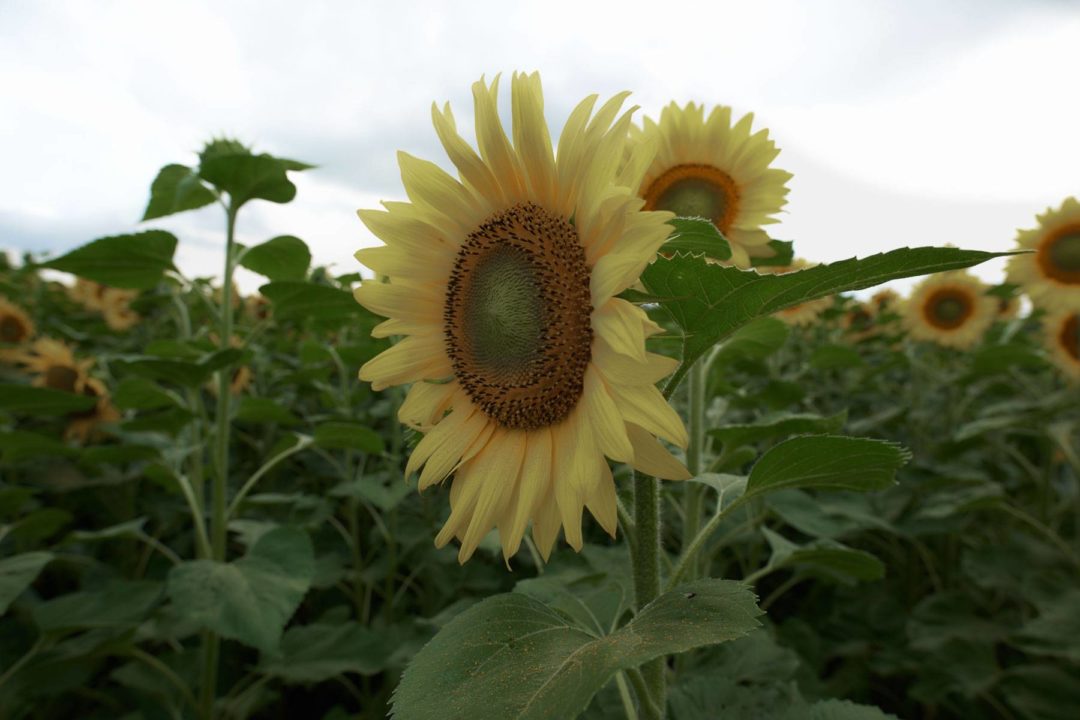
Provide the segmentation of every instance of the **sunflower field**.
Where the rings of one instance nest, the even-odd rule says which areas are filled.
[[[355,271],[342,275],[319,265],[302,239],[283,234],[245,248],[235,237],[251,204],[302,202],[290,177],[319,169],[218,137],[191,162],[165,165],[151,182],[143,222],[56,256],[29,254],[0,263],[0,718],[403,720],[1074,719],[1080,700],[1080,204],[1070,197],[1020,231],[1002,282],[989,286],[969,269],[1002,254],[957,247],[915,247],[821,265],[776,226],[790,181],[770,133],[726,107],[669,104],[657,117],[638,117],[621,96],[581,100],[562,128],[549,128],[538,74],[502,79],[508,112],[499,113],[499,80],[474,84],[475,145],[461,136],[449,106],[433,107],[434,130],[447,154],[439,163],[398,153],[405,200],[359,211],[359,220],[385,244],[358,250]],[[153,221],[187,211],[220,217],[221,274],[187,278],[173,262],[180,239]],[[257,292],[241,295],[233,279],[240,266],[264,278]],[[905,297],[878,284],[921,277]]]

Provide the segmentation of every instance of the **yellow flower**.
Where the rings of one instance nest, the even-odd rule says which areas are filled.
[[[999,296],[996,298],[998,303],[998,313],[997,318],[1002,321],[1010,320],[1018,316],[1020,308],[1020,298],[1017,294],[1007,297],[1003,297]]]
[[[137,291],[117,288],[107,288],[101,295],[100,308],[106,323],[110,329],[119,332],[127,330],[139,322],[140,316],[130,308],[130,303],[138,295]]]
[[[31,344],[29,351],[22,354],[19,361],[24,364],[29,372],[35,376],[32,385],[68,392],[81,393],[86,382],[88,370],[93,364],[93,360],[77,360],[69,347],[62,342],[48,338],[40,338]]]
[[[88,309],[98,311],[102,310],[102,299],[104,294],[108,288],[105,286],[96,282],[84,279],[80,277],[76,277],[75,284],[68,292],[70,297],[81,304]]]
[[[64,435],[67,440],[77,440],[81,445],[97,439],[104,435],[101,425],[118,421],[122,416],[112,404],[107,390],[102,382],[95,378],[87,378],[81,393],[87,396],[97,398],[97,403],[89,410],[70,414],[68,426],[65,431]]]
[[[35,330],[33,323],[25,311],[0,297],[0,345],[0,363],[15,363],[22,356],[23,350],[20,346],[27,342],[33,337]]]
[[[900,303],[901,297],[897,292],[889,288],[885,288],[875,293],[870,299],[870,305],[876,315],[889,310],[895,311]]]
[[[1066,375],[1074,381],[1080,381],[1080,312],[1074,311],[1057,311],[1047,314],[1043,319],[1043,326],[1044,339],[1052,360],[1060,369]]]
[[[642,129],[631,129],[635,144],[653,145],[657,153],[639,185],[639,192],[646,201],[645,210],[669,210],[681,216],[696,216],[710,219],[728,240],[732,251],[732,262],[742,268],[750,267],[750,256],[771,257],[772,251],[766,246],[770,239],[761,226],[779,221],[775,216],[786,203],[790,173],[770,166],[780,151],[769,137],[767,128],[751,134],[752,114],[747,114],[733,125],[731,107],[717,106],[705,118],[703,106],[690,102],[683,108],[672,102],[662,110],[659,124],[646,117]]]
[[[846,308],[841,319],[841,326],[852,341],[857,342],[877,334],[877,312],[872,302],[868,304],[856,301]]]
[[[806,301],[784,309],[774,314],[775,317],[790,325],[800,327],[812,325],[824,311],[832,305],[834,299],[830,296]],[[801,258],[795,258],[790,265],[782,266],[764,266],[756,268],[758,274],[783,274],[810,268],[813,264]]]
[[[969,348],[980,340],[997,315],[998,305],[996,298],[985,294],[987,287],[975,277],[963,271],[951,271],[930,276],[915,287],[903,310],[903,321],[913,339],[931,341],[944,346],[962,349]]]
[[[686,447],[686,428],[654,385],[678,363],[645,350],[645,339],[660,330],[641,309],[614,296],[634,284],[669,234],[671,213],[639,211],[643,203],[633,192],[649,157],[638,153],[615,184],[631,114],[619,115],[625,92],[593,111],[597,96],[588,97],[571,112],[554,154],[546,123],[539,75],[515,74],[512,81],[512,141],[507,137],[496,110],[497,82],[473,84],[478,154],[458,134],[449,106],[433,107],[435,130],[461,177],[457,180],[434,164],[398,153],[408,203],[386,202],[386,211],[362,210],[359,218],[387,245],[359,251],[356,258],[389,281],[366,280],[354,295],[364,307],[389,319],[375,328],[374,336],[404,335],[404,339],[363,366],[359,375],[376,389],[413,382],[398,418],[425,434],[409,459],[406,474],[420,470],[421,491],[452,476],[450,517],[435,540],[440,548],[456,536],[461,542],[459,561],[465,562],[492,527],[497,527],[505,558],[515,555],[530,520],[534,541],[547,559],[561,527],[570,546],[582,548],[582,511],[585,506],[609,534],[616,533],[616,488],[605,456],[667,479],[685,479],[689,474],[653,436]]]
[[[1039,228],[1019,231],[1017,242],[1020,249],[1028,249],[1036,252],[1010,257],[1007,267],[1007,281],[1020,285],[1036,305],[1051,310],[1080,310],[1080,202],[1069,196],[1058,210],[1049,209],[1037,217]]]
[[[251,295],[244,299],[245,311],[250,318],[256,321],[262,321],[270,318],[271,306],[270,300],[260,294]]]

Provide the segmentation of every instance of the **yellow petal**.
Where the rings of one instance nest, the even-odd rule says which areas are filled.
[[[531,75],[515,74],[512,80],[512,109],[514,146],[520,158],[532,194],[541,206],[554,207],[554,159],[551,140],[544,114],[542,89],[538,72]]]
[[[458,134],[448,103],[441,113],[433,102],[432,109],[432,118],[438,136],[452,163],[456,166],[464,181],[494,204],[502,204],[504,197],[498,182],[488,165],[481,158]]]
[[[420,206],[436,217],[441,217],[455,226],[456,234],[466,236],[487,214],[488,206],[479,202],[477,197],[464,186],[436,165],[399,150],[398,157],[402,179],[407,194],[414,204]]]
[[[372,279],[364,282],[353,291],[354,298],[367,309],[377,314],[409,322],[434,325],[441,323],[444,302],[438,295],[403,284],[382,283]]]
[[[668,403],[658,389],[653,386],[628,386],[611,384],[609,387],[617,407],[625,420],[639,425],[655,435],[659,436],[680,447],[686,448],[688,442],[687,432],[680,417]]]
[[[425,463],[418,482],[418,491],[423,491],[434,484],[440,483],[462,463],[467,461],[477,453],[486,443],[494,429],[494,423],[481,412],[475,412],[453,432],[447,435],[445,440],[430,456]]]
[[[507,530],[500,533],[505,558],[509,558],[516,553],[529,520],[539,515],[539,505],[551,492],[551,471],[553,466],[552,441],[551,431],[545,427],[528,433],[522,471],[518,483],[518,492]]]
[[[616,535],[618,522],[616,489],[610,468],[606,463],[601,467],[601,472],[586,497],[586,506],[602,527],[613,539]]]
[[[593,345],[593,363],[609,382],[624,385],[652,385],[671,374],[679,366],[677,360],[653,353],[646,353],[646,361],[642,363],[626,355],[615,352],[605,340],[598,338]]]
[[[531,530],[534,542],[544,561],[548,561],[559,532],[561,525],[559,509],[554,497],[553,482],[539,504],[535,513]]]
[[[628,356],[642,362],[646,361],[644,321],[648,319],[644,312],[621,298],[613,298],[592,313],[592,325],[594,330],[614,351]]]
[[[483,483],[459,552],[459,562],[463,563],[469,559],[482,539],[495,525],[496,518],[502,513],[508,504],[518,480],[525,451],[525,431],[497,431],[485,451],[477,455],[473,471],[481,477]]]
[[[497,99],[499,78],[497,75],[490,87],[486,87],[483,80],[473,84],[474,107],[477,141],[481,156],[492,169],[508,199],[517,200],[526,196],[519,160],[507,137],[498,114]]]
[[[389,246],[401,249],[408,253],[440,253],[453,256],[458,243],[453,243],[446,237],[444,232],[403,210],[411,205],[398,203],[387,203],[396,211],[390,212],[370,209],[357,211],[359,218],[370,231]]]
[[[398,420],[409,427],[425,432],[442,418],[459,386],[456,381],[441,383],[418,382],[412,385],[409,390],[397,413]]]
[[[634,468],[651,476],[669,480],[686,480],[692,476],[685,466],[668,452],[654,436],[636,424],[627,423],[627,431],[635,450],[635,456],[632,464]]]
[[[582,400],[585,404],[588,415],[588,422],[594,434],[600,450],[608,457],[615,461],[629,463],[635,454],[625,430],[625,423],[606,386],[595,367],[590,363],[585,374]]]
[[[360,379],[371,383],[373,390],[378,391],[390,386],[426,380],[436,380],[446,378],[453,374],[453,370],[444,348],[442,338],[438,336],[410,336],[374,358],[361,367],[359,375]]]

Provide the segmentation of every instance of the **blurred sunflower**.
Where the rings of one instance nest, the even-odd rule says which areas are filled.
[[[816,322],[820,315],[833,304],[833,298],[829,296],[811,300],[789,307],[777,312],[773,315],[787,324],[800,327],[809,326]],[[755,269],[761,274],[783,274],[810,268],[813,264],[801,258],[795,258],[790,265],[778,266],[763,266]]]
[[[89,310],[98,311],[102,310],[102,299],[104,294],[108,288],[105,285],[79,277],[75,277],[75,285],[71,287],[68,292],[70,298],[79,303]]]
[[[34,324],[24,310],[0,297],[0,363],[16,363],[23,353],[22,346],[32,338],[35,332]]]
[[[238,396],[251,385],[255,375],[248,365],[240,365],[233,368],[229,386],[231,396]],[[216,376],[206,382],[205,387],[216,398],[219,388]],[[230,346],[234,348],[242,348],[244,343],[239,337],[234,335],[230,339]],[[218,343],[219,334],[211,333],[210,338],[214,345]]]
[[[95,378],[87,378],[82,390],[82,394],[97,399],[97,403],[89,410],[68,415],[69,422],[64,434],[65,439],[78,441],[82,445],[100,438],[104,434],[102,425],[118,421],[121,417],[119,411],[112,405],[108,391],[102,382]]]
[[[978,342],[997,315],[997,299],[985,294],[987,287],[975,277],[963,271],[949,271],[930,276],[915,287],[904,308],[903,321],[913,339],[931,341],[944,346],[965,350]]]
[[[653,436],[686,447],[687,430],[654,384],[675,369],[676,361],[645,351],[645,338],[660,331],[641,309],[615,296],[636,281],[670,232],[670,212],[639,212],[644,202],[634,194],[649,158],[635,153],[622,175],[628,186],[614,184],[626,141],[631,112],[618,115],[627,93],[619,94],[593,112],[597,96],[588,97],[571,112],[554,154],[544,115],[540,76],[515,74],[512,80],[512,141],[505,133],[496,108],[498,80],[473,84],[478,154],[459,136],[449,106],[432,108],[435,130],[461,177],[457,180],[431,163],[398,153],[408,203],[383,203],[387,211],[361,210],[360,218],[387,246],[358,251],[357,258],[389,282],[367,281],[354,293],[362,306],[390,318],[375,329],[374,336],[405,335],[402,341],[362,366],[359,375],[376,389],[413,382],[398,417],[425,434],[408,461],[406,475],[421,469],[420,491],[451,476],[450,516],[435,541],[440,548],[456,536],[461,542],[458,561],[465,562],[491,528],[497,527],[505,558],[515,555],[529,521],[539,553],[548,558],[561,526],[569,545],[581,549],[583,506],[614,536],[617,525],[616,491],[605,456],[666,479],[685,479],[689,473]]]
[[[852,341],[857,342],[870,337],[876,334],[876,312],[873,304],[864,303],[856,301],[849,305],[845,310],[841,320],[841,327]]]
[[[761,226],[779,221],[774,217],[786,203],[788,172],[769,166],[780,151],[769,137],[767,128],[751,134],[752,114],[745,115],[733,125],[731,107],[717,106],[705,117],[704,106],[689,102],[684,108],[672,103],[662,110],[658,123],[645,117],[642,129],[632,127],[633,144],[652,144],[657,153],[638,185],[646,210],[668,210],[680,216],[694,216],[708,218],[728,240],[732,251],[731,262],[741,268],[750,267],[750,257],[767,257],[773,255],[767,244],[770,239]]]
[[[1044,340],[1049,351],[1052,361],[1060,368],[1062,372],[1075,381],[1080,381],[1080,313],[1073,311],[1058,311],[1047,314],[1043,319],[1043,328]]]
[[[138,295],[137,291],[117,288],[107,288],[101,295],[100,308],[106,323],[111,330],[121,332],[129,329],[139,322],[140,317],[130,306],[131,301]]]
[[[870,299],[870,305],[876,315],[885,312],[886,310],[895,311],[901,302],[901,296],[895,291],[886,287],[872,295]]]
[[[1016,294],[1006,297],[997,296],[997,319],[1004,321],[1012,319],[1018,316],[1020,308],[1020,297]]]
[[[271,303],[266,297],[260,294],[253,294],[244,299],[244,303],[245,311],[250,318],[256,321],[262,321],[269,318],[271,309]]]
[[[88,377],[87,373],[94,361],[90,359],[77,361],[71,349],[65,343],[49,338],[41,338],[31,343],[29,351],[22,353],[19,361],[26,366],[28,372],[34,375],[33,385],[73,393],[81,393]]]
[[[1010,257],[1006,269],[1008,281],[1020,285],[1036,305],[1050,310],[1065,309],[1080,310],[1080,202],[1069,196],[1058,210],[1049,209],[1043,214],[1036,217],[1040,225],[1035,229],[1019,231],[1017,242],[1020,249],[1034,250],[1036,252]]]

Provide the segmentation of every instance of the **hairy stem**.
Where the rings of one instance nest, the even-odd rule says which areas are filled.
[[[632,556],[634,567],[634,578],[636,605],[639,611],[660,594],[660,493],[658,479],[634,471],[635,502],[635,523],[637,546],[636,551]],[[665,674],[666,660],[662,657],[643,665],[641,669],[645,684],[654,707],[650,708],[643,703],[644,717],[655,720],[662,718],[666,700]],[[658,710],[658,714],[653,714],[650,710]]]

